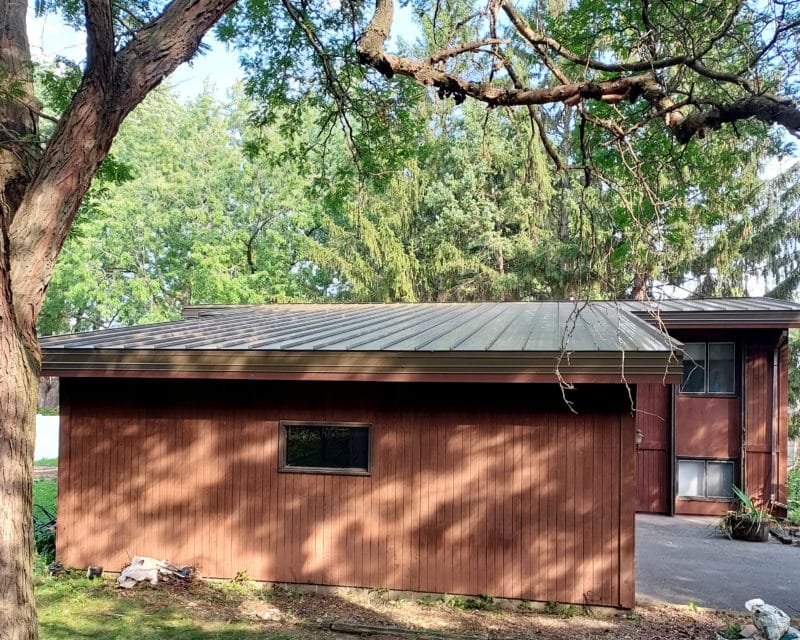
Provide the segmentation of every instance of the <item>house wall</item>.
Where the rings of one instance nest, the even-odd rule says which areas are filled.
[[[788,411],[788,346],[782,346],[779,353],[776,437],[773,445],[772,409],[773,405],[773,355],[781,333],[775,330],[725,331],[700,331],[685,330],[672,332],[677,339],[685,342],[708,341],[735,341],[741,369],[736,372],[737,390],[735,396],[695,395],[676,393],[674,406],[675,416],[674,454],[668,453],[671,387],[664,385],[638,385],[636,428],[643,432],[644,440],[637,453],[636,511],[666,513],[670,510],[664,506],[672,498],[674,483],[669,472],[672,458],[696,458],[736,460],[737,484],[744,485],[747,493],[760,501],[769,501],[772,495],[778,503],[786,503]],[[725,513],[732,506],[729,501],[694,499],[675,497],[675,512],[680,514],[717,515]]]
[[[785,504],[787,486],[788,390],[788,345],[784,344],[779,351],[777,378],[777,424],[772,423],[774,362],[774,351],[777,341],[777,336],[766,337],[748,344],[746,355],[746,383],[748,391],[745,402],[745,484],[748,495],[765,504],[771,500]],[[777,442],[777,447],[773,447],[773,437]]]
[[[201,575],[231,579],[239,570],[258,580],[457,593],[630,607],[634,605],[634,433],[627,392],[618,386],[586,386],[574,397],[577,414],[565,408],[559,388],[551,385],[429,384],[62,379],[58,557],[68,566],[102,565],[109,571],[120,570],[131,555],[148,555],[198,567]],[[373,471],[368,477],[278,473],[278,420],[366,421],[373,424]]]
[[[635,428],[642,433],[642,441],[636,452],[636,511],[641,512],[666,514],[670,512],[671,490],[671,386],[662,384],[637,385]]]

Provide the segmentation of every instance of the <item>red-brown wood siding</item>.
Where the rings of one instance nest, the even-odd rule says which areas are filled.
[[[643,439],[636,452],[636,510],[640,512],[659,513],[669,513],[672,493],[670,477],[671,461],[670,451],[671,431],[670,413],[671,409],[671,386],[662,384],[637,385],[636,400],[636,429],[642,433]]]
[[[550,385],[496,385],[163,381],[63,379],[58,556],[66,565],[83,567],[91,563],[118,571],[134,553],[195,565],[204,576],[230,578],[240,570],[259,580],[471,594],[628,607],[634,604],[634,428],[624,390],[613,386],[586,386],[576,414],[564,408],[558,388]],[[373,424],[373,468],[368,477],[278,473],[278,420],[365,421]]]
[[[740,438],[741,406],[739,397],[696,396],[677,394],[675,403],[676,421],[676,440],[675,444],[677,457],[698,457],[735,459],[739,457],[741,446]]]
[[[748,494],[760,500],[768,499],[774,490],[778,502],[786,490],[786,434],[788,427],[788,354],[781,353],[779,359],[776,456],[772,456],[773,358],[774,350],[780,339],[780,330],[741,330],[739,331],[674,331],[673,336],[684,342],[733,340],[744,353],[743,387],[734,398],[677,394],[675,408],[676,456],[735,459],[743,472],[740,480]],[[724,513],[730,506],[730,502],[680,499],[676,501],[676,513],[714,515]],[[777,460],[773,477],[774,489],[770,480],[773,459]],[[746,456],[742,460],[743,439]],[[744,413],[744,426],[742,429],[742,409]]]
[[[789,350],[788,341],[781,346],[779,356],[778,401],[778,427],[775,463],[776,475],[776,485],[775,489],[777,502],[786,505],[788,500],[788,462],[789,392]]]
[[[745,403],[745,449],[746,453],[744,482],[747,493],[759,502],[769,498],[771,453],[772,411],[772,358],[774,345],[760,344],[748,344],[746,354],[745,384],[748,390]]]
[[[736,342],[736,394],[732,396],[698,395],[675,393],[675,458],[712,458],[739,461],[741,457],[741,429],[742,415],[741,386],[739,380],[741,368],[739,362],[742,346],[746,342],[749,332],[731,331],[674,331],[674,337],[684,342]],[[729,500],[711,500],[675,497],[675,513],[691,515],[723,515],[732,505]]]
[[[776,332],[774,336],[765,337],[758,343],[749,344],[747,348],[745,380],[748,390],[745,403],[745,485],[747,493],[758,501],[766,503],[772,500],[786,504],[787,465],[788,405],[788,347],[784,344],[779,351],[777,381],[777,427],[773,434],[773,391],[774,351],[778,342],[778,336]]]

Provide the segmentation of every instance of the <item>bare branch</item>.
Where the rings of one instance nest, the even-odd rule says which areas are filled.
[[[443,50],[431,56],[428,60],[429,64],[433,65],[467,52],[477,50],[484,46],[491,45],[508,44],[510,40],[497,38],[487,38],[482,40],[468,43],[457,47]]]

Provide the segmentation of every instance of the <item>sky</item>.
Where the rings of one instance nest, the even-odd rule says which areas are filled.
[[[218,98],[223,98],[229,89],[238,81],[243,79],[244,74],[240,66],[237,52],[230,50],[210,33],[202,41],[212,49],[204,54],[199,54],[190,62],[182,65],[167,79],[168,83],[176,89],[181,98],[188,100],[202,93],[207,84]],[[45,61],[53,60],[57,56],[62,56],[79,63],[85,59],[85,34],[74,30],[64,24],[58,15],[50,14],[36,18],[31,2],[28,12],[28,32],[32,53],[36,60]],[[402,7],[396,6],[396,17],[390,45],[400,33],[406,40],[413,40],[418,29],[413,23],[410,6]]]
[[[207,34],[203,42],[211,46],[211,51],[203,55],[198,54],[192,62],[181,65],[167,80],[183,99],[190,99],[201,93],[207,82],[220,99],[243,75],[236,52],[228,50],[225,45],[216,40],[212,34]],[[41,61],[53,60],[57,56],[62,56],[79,63],[85,59],[85,34],[65,26],[59,16],[52,14],[41,17],[34,16],[33,6],[29,6],[28,23],[28,32],[32,53],[35,59]]]

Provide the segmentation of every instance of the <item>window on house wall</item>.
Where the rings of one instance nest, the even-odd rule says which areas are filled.
[[[678,459],[678,497],[716,499],[728,499],[733,498],[732,486],[734,482],[734,462],[730,460],[700,459]]]
[[[283,421],[279,425],[280,432],[279,445],[280,450],[279,470],[285,472],[346,474],[353,475],[366,475],[370,473],[371,425],[362,423],[330,423]]]
[[[732,342],[684,343],[683,377],[680,389],[682,393],[707,394],[735,394],[735,344]]]

